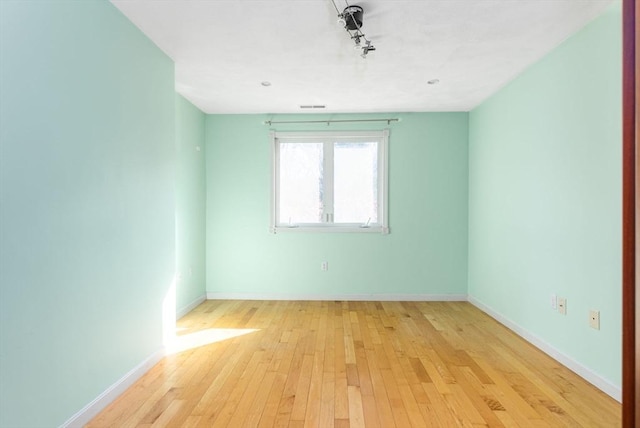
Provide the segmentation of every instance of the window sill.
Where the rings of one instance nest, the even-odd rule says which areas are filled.
[[[285,226],[270,227],[270,232],[275,234],[282,233],[298,233],[302,232],[307,233],[365,233],[390,234],[389,227],[375,226],[368,227],[350,226],[316,226],[318,227],[310,226],[293,226],[289,227]]]

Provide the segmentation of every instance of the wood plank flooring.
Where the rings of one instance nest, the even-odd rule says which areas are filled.
[[[399,427],[620,427],[621,408],[618,403],[471,305],[465,302],[383,302],[207,301],[178,321],[178,351],[166,357],[91,422],[88,427]]]

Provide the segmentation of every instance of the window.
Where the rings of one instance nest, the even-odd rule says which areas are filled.
[[[387,214],[387,152],[388,130],[373,132],[325,132],[303,133],[271,132],[273,162],[271,231],[331,231],[388,233]]]

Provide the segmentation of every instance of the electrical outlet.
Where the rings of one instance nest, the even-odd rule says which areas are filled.
[[[598,310],[590,310],[589,313],[589,326],[594,329],[599,330],[600,328],[600,314]]]
[[[557,300],[558,312],[563,315],[566,315],[567,313],[567,303],[566,298],[562,297],[559,297]]]
[[[554,294],[551,295],[550,304],[552,309],[555,310],[557,309],[557,296]]]
[[[321,264],[321,270],[324,271],[328,271],[328,263],[327,261],[323,261]]]

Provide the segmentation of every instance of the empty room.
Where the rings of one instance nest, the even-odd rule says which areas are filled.
[[[622,426],[623,400],[623,2],[619,0],[484,0],[366,1],[350,4],[342,0],[207,1],[149,0],[2,0],[0,14],[0,427],[422,427],[489,426],[493,427]]]

